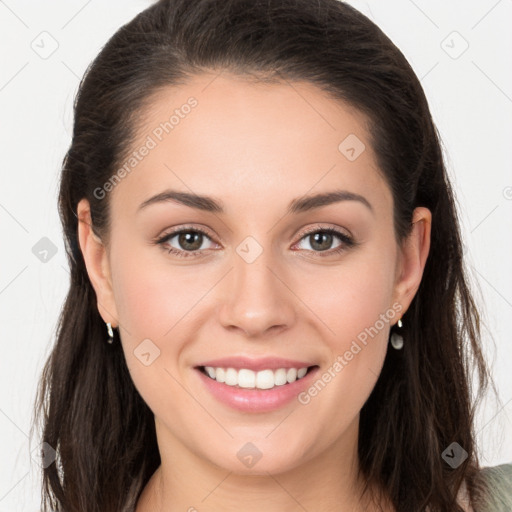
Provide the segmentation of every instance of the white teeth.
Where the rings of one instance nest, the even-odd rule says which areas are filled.
[[[287,372],[287,382],[290,383],[294,382],[297,378],[297,369],[293,368],[289,368]]]
[[[254,371],[247,369],[240,369],[238,373],[238,386],[245,388],[255,388],[256,375]]]
[[[275,384],[275,379],[273,370],[268,369],[268,370],[259,371],[256,375],[256,382],[255,387],[262,389],[269,389],[273,388]],[[240,373],[243,371],[241,369]]]
[[[238,373],[235,369],[231,368],[226,369],[225,378],[225,384],[232,386],[234,386],[238,384]]]
[[[287,373],[286,369],[282,368],[277,370],[274,373],[274,382],[276,386],[283,385],[287,383],[287,379],[286,377]]]
[[[212,370],[213,375],[211,375],[209,371],[208,373],[209,373],[211,378],[215,379],[220,383],[224,383],[225,381],[225,371],[223,368],[219,368],[215,369],[211,367],[207,367],[211,372]]]
[[[216,368],[207,366],[205,369],[206,373],[213,379],[217,380],[217,382],[224,383],[230,386],[238,386],[242,388],[253,389],[270,389],[276,386],[281,386],[295,381],[302,378],[306,375],[308,368],[304,367],[299,369],[295,368],[282,368],[275,370],[267,369],[256,372],[249,369],[243,369],[237,370],[233,368]]]

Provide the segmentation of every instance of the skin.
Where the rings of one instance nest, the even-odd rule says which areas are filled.
[[[376,163],[367,132],[364,115],[307,83],[254,84],[243,78],[224,73],[195,76],[188,85],[164,89],[153,98],[138,129],[135,150],[172,111],[194,96],[199,103],[108,195],[112,219],[109,235],[102,241],[92,232],[88,200],[78,204],[79,240],[103,320],[119,328],[125,359],[136,387],[153,412],[162,463],[144,490],[136,511],[238,511],[243,503],[243,511],[343,511],[378,510],[372,505],[359,503],[357,496],[364,482],[357,479],[357,446],[359,413],[378,379],[388,347],[389,331],[409,306],[420,283],[430,244],[431,214],[425,207],[414,210],[412,234],[400,245],[394,235],[392,194]],[[241,413],[218,402],[205,388],[193,367],[202,361],[231,355],[276,356],[313,362],[324,373],[367,326],[371,326],[394,305],[402,308],[306,406],[295,400],[279,410],[267,413]],[[207,229],[200,256],[181,259],[151,241],[175,228],[191,225]],[[206,212],[168,201],[138,209],[142,202],[166,189],[209,195],[223,202],[225,214]],[[366,197],[373,210],[352,199],[296,214],[284,215],[289,202],[304,195],[331,191],[341,189]],[[358,244],[334,255],[333,251],[345,242],[335,237],[318,249],[311,236],[300,236],[304,229],[332,227],[352,236]],[[250,265],[235,250],[248,235],[257,240],[264,252]],[[367,148],[352,162],[337,147],[349,134],[355,134]],[[161,354],[147,367],[133,354],[143,339],[151,339]],[[249,441],[263,454],[252,468],[244,467],[236,453]],[[176,235],[167,245],[186,251]],[[379,501],[385,510],[394,510],[384,498]]]

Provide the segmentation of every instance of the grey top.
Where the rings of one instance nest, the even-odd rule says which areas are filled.
[[[512,512],[512,463],[491,467],[486,467],[481,470],[483,475],[484,475],[487,483],[491,490],[490,493],[492,497],[491,502],[486,504],[484,508],[480,508],[474,512]]]

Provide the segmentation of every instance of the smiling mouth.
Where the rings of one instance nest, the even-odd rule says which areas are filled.
[[[195,367],[209,378],[232,387],[244,389],[254,389],[267,390],[282,386],[285,386],[303,378],[313,370],[319,366],[314,364],[313,366],[298,368],[292,368],[266,369],[258,371],[243,368],[239,369],[218,367],[202,366]]]

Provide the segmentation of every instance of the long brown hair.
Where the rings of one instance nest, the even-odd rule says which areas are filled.
[[[453,512],[462,510],[454,501],[464,479],[474,505],[485,490],[480,474],[473,424],[475,409],[491,379],[481,351],[479,317],[464,268],[461,238],[453,193],[447,177],[438,135],[422,87],[403,54],[375,24],[348,4],[335,0],[158,0],[115,33],[86,71],[75,100],[73,138],[62,165],[59,205],[70,269],[70,287],[58,324],[56,342],[42,373],[34,411],[42,421],[42,440],[55,450],[57,459],[42,470],[43,510],[74,512],[116,512],[132,510],[143,488],[160,463],[153,414],[138,393],[130,377],[120,343],[107,344],[105,329],[77,240],[77,203],[84,197],[90,202],[93,228],[102,238],[109,235],[109,201],[93,193],[114,174],[134,140],[137,124],[152,94],[161,88],[180,84],[201,71],[223,70],[268,81],[307,81],[358,109],[368,118],[372,144],[381,170],[393,194],[395,234],[399,242],[410,232],[413,208],[424,205],[432,211],[431,248],[419,290],[403,319],[406,345],[402,351],[389,350],[376,386],[361,411],[359,445],[360,470],[367,483],[384,489],[398,512]],[[453,469],[441,455],[454,441],[467,452],[467,459]],[[476,401],[471,397],[476,379]]]

